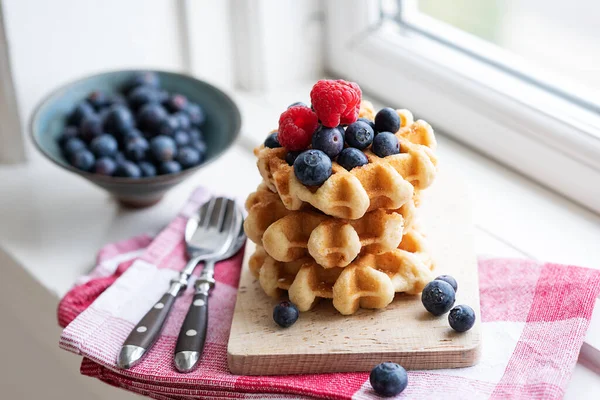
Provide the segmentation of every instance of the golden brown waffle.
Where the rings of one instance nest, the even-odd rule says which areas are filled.
[[[315,210],[295,211],[287,210],[277,195],[261,184],[256,192],[250,195],[246,204],[248,212],[244,227],[248,237],[254,242],[263,246],[266,252],[277,261],[288,262],[311,256],[317,263],[326,268],[346,266],[361,253],[380,254],[397,248],[402,239],[402,234],[413,226],[415,206],[412,200],[397,210],[376,210],[365,214],[362,218],[355,220],[347,220],[330,217]]]
[[[326,214],[337,218],[352,219],[361,218],[365,213],[379,209],[395,210],[401,207],[412,199],[415,191],[427,188],[435,179],[437,159],[434,153],[436,142],[432,127],[422,120],[414,122],[412,114],[406,110],[398,110],[402,124],[400,129],[396,134],[400,143],[401,153],[383,158],[377,156],[369,150],[364,151],[370,164],[348,171],[333,161],[332,174],[320,187],[307,187],[297,180],[292,167],[285,160],[286,150],[282,148],[267,148],[262,145],[254,150],[258,160],[257,164],[262,177],[267,185],[273,192],[277,192],[286,208],[290,210],[298,210],[309,204]],[[370,115],[372,110],[363,102],[361,112],[365,115]]]
[[[410,294],[420,293],[425,285],[433,279],[432,271],[433,263],[426,250],[423,237],[417,232],[413,230],[404,236],[401,245],[396,249],[379,255],[369,254],[360,256],[345,268],[332,268],[326,269],[320,266],[312,259],[308,257],[290,262],[278,262],[267,254],[260,246],[251,257],[249,264],[252,272],[259,280],[261,286],[267,295],[277,298],[282,290],[287,290],[291,301],[303,312],[312,308],[320,298],[333,298],[333,305],[342,314],[349,315],[361,308],[384,308],[392,301],[396,292],[404,292]]]

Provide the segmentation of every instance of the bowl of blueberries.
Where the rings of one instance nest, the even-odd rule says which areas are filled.
[[[222,154],[234,142],[240,131],[241,117],[238,108],[231,98],[214,86],[189,76],[173,72],[131,70],[102,73],[76,80],[56,90],[41,102],[31,118],[30,129],[33,142],[46,157],[60,167],[77,174],[105,189],[124,205],[139,207],[149,206],[158,202],[168,190]]]

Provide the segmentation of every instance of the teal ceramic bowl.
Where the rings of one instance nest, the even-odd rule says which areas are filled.
[[[157,203],[170,188],[176,185],[223,154],[237,138],[241,125],[241,118],[239,110],[231,98],[210,84],[186,75],[171,72],[155,71],[160,77],[162,88],[170,92],[180,93],[202,106],[206,115],[206,122],[202,129],[207,146],[207,152],[205,160],[202,164],[178,173],[138,179],[102,176],[82,171],[71,166],[63,156],[58,144],[57,140],[66,124],[66,118],[76,104],[82,100],[92,91],[99,90],[110,92],[117,92],[136,70],[101,73],[76,80],[55,90],[40,103],[33,114],[30,123],[30,131],[32,139],[39,151],[55,164],[92,182],[108,191],[125,205],[143,207]]]

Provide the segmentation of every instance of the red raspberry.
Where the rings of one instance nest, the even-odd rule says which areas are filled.
[[[323,125],[331,128],[336,127],[341,124],[350,124],[356,121],[359,113],[362,93],[360,87],[355,83],[342,80],[319,80],[313,87],[310,94],[312,105],[318,117]]]
[[[281,114],[279,121],[278,139],[281,145],[290,151],[304,150],[310,146],[312,137],[318,126],[318,119],[316,114],[309,108],[305,106],[294,106],[289,108]]]

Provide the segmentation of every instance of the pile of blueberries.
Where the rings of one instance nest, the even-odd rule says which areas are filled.
[[[185,96],[175,93],[171,94],[161,89],[159,76],[153,72],[136,72],[124,86],[121,93],[92,92],[84,100],[77,104],[67,118],[67,126],[59,137],[58,142],[65,157],[72,166],[81,170],[102,175],[132,178],[152,177],[157,175],[176,173],[199,164],[203,161],[206,153],[206,146],[201,129],[205,122],[205,113],[201,106],[188,100]]]
[[[372,152],[379,157],[385,157],[400,153],[400,143],[394,134],[400,127],[401,121],[396,111],[391,108],[384,108],[377,113],[374,121],[365,118],[361,118],[346,127],[340,126],[333,128],[322,126],[312,135],[312,148],[304,151],[289,151],[285,158],[289,165],[293,165],[295,174],[299,181],[308,186],[320,185],[328,179],[332,172],[332,161],[336,161],[348,171],[368,163],[368,159],[363,151],[370,146]],[[274,148],[281,147],[276,132],[269,135],[264,143],[265,147]],[[293,103],[290,107],[305,104],[301,103]]]

